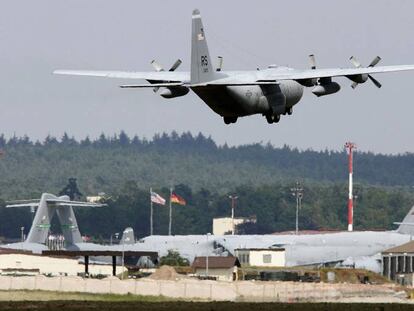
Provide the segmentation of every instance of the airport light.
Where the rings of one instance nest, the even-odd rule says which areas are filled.
[[[290,189],[293,196],[295,196],[296,200],[296,222],[295,231],[296,235],[298,235],[299,229],[298,216],[299,218],[299,210],[301,207],[301,203],[303,195],[303,189],[299,181],[296,181],[295,187]]]
[[[235,233],[234,216],[234,212],[236,201],[238,198],[238,196],[234,195],[230,195],[228,196],[231,200],[231,211],[232,227],[232,235],[236,234]]]

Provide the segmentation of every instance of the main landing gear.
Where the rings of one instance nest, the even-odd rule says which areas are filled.
[[[280,120],[280,115],[276,115],[268,114],[265,116],[268,123],[270,124],[274,123],[278,123]]]
[[[239,117],[223,117],[225,125],[226,124],[236,123],[238,118]]]
[[[266,114],[265,115],[266,119],[269,124],[276,123],[278,123],[280,120],[280,114],[276,114],[268,113]],[[293,111],[293,107],[288,107],[283,114],[284,115],[292,115]]]

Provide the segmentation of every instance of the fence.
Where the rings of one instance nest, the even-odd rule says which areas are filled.
[[[396,293],[392,286],[374,285],[313,283],[287,282],[268,282],[246,281],[233,282],[205,281],[187,279],[174,281],[143,279],[136,280],[132,279],[123,280],[113,277],[100,280],[96,279],[86,279],[78,277],[47,277],[40,275],[22,277],[0,276],[0,290],[39,290],[69,292],[78,292],[102,294],[128,294],[162,296],[173,298],[224,301],[277,301],[281,302],[304,301],[331,301],[353,297],[395,297]]]

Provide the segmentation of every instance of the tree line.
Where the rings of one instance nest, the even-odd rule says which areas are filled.
[[[195,135],[188,133],[179,134],[175,132],[156,135],[150,140],[136,136],[131,138],[123,131],[119,135],[107,136],[103,134],[93,140],[88,138],[77,140],[67,134],[59,139],[48,135],[43,142],[33,141],[27,136],[6,138],[0,134],[0,177],[0,198],[13,199],[36,195],[45,191],[57,193],[69,177],[74,176],[83,182],[83,192],[91,194],[101,192],[118,193],[123,182],[131,180],[137,182],[139,187],[145,189],[159,185],[188,184],[194,189],[206,188],[212,191],[227,192],[236,186],[249,185],[261,186],[283,181],[290,182],[300,179],[308,182],[327,183],[341,183],[347,181],[347,157],[345,151],[323,151],[301,150],[287,146],[278,148],[268,144],[252,144],[233,147],[226,145],[217,145],[212,139],[201,134]],[[410,189],[414,186],[414,154],[387,155],[364,152],[356,152],[354,159],[354,180],[359,183],[382,186],[401,186]]]
[[[108,207],[96,208],[76,208],[76,214],[82,234],[93,237],[97,241],[109,239],[111,235],[122,231],[129,226],[133,228],[138,238],[149,235],[150,201],[149,190],[140,188],[135,181],[124,182],[119,194],[107,198]],[[230,193],[238,195],[235,211],[235,217],[255,217],[257,221],[256,225],[240,227],[239,232],[245,234],[267,234],[295,229],[295,198],[292,194],[291,188],[294,184],[275,183],[275,184],[258,187],[247,185],[235,187]],[[408,212],[414,201],[413,193],[404,189],[357,185],[356,192],[358,196],[355,203],[354,216],[355,230],[388,230],[397,228],[392,223],[401,221]],[[195,190],[184,184],[174,185],[174,191],[185,199],[187,203],[185,206],[173,205],[173,217],[172,228],[173,234],[204,234],[212,231],[212,219],[216,217],[229,217],[231,213],[229,195],[203,189]],[[310,183],[303,185],[304,191],[299,220],[300,229],[313,230],[347,230],[347,186],[343,184],[334,184],[326,185]],[[22,208],[10,209],[2,208],[4,201],[0,201],[0,236],[19,238],[21,225],[28,232],[32,219],[29,209]],[[165,236],[168,232],[168,207],[154,204],[154,234]],[[168,200],[169,187],[153,189]],[[59,232],[58,223],[53,222],[52,231]]]

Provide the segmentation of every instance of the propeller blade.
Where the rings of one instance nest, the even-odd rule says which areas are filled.
[[[358,83],[357,82],[353,82],[351,85],[352,89],[355,89],[358,85]]]
[[[369,65],[368,67],[373,67],[377,65],[381,59],[379,56],[376,56]]]
[[[217,59],[218,62],[217,65],[216,71],[218,72],[222,70],[223,62],[223,58],[222,56],[218,56]]]
[[[182,61],[179,59],[176,60],[176,61],[169,70],[170,71],[174,71],[181,65]]]
[[[310,54],[312,55],[309,55],[309,60],[311,67],[311,69],[316,69],[316,62],[314,54]]]
[[[151,64],[155,70],[155,71],[160,72],[160,71],[164,71],[163,67],[158,63],[154,60],[153,61],[152,59]]]
[[[381,88],[382,87],[381,83],[370,75],[368,75],[368,78],[374,83],[377,88]]]
[[[361,65],[354,56],[351,56],[350,59],[351,63],[357,68],[360,68],[361,66]]]

